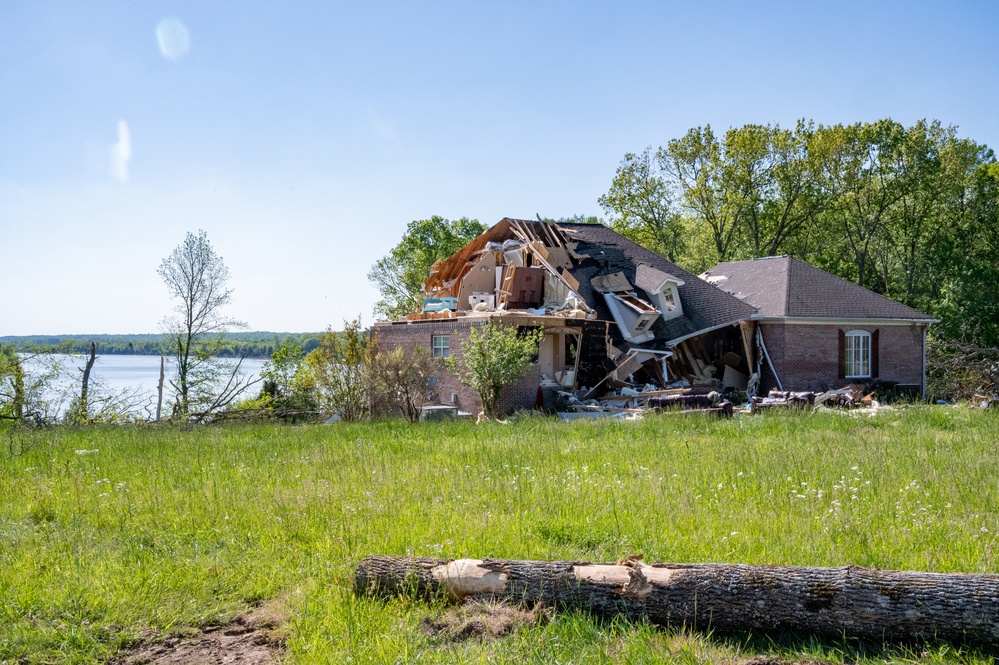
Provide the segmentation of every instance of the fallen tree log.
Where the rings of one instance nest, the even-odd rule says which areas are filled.
[[[822,636],[911,641],[935,640],[991,646],[999,645],[999,575],[911,572],[856,567],[831,568],[710,564],[647,564],[631,559],[615,564],[550,561],[483,560],[385,556],[367,556],[356,569],[355,589],[358,594],[385,597],[411,594],[426,598],[446,598],[458,602],[470,598],[489,598],[523,605],[582,610],[606,618],[620,616],[661,625],[728,632],[756,631],[806,633]]]

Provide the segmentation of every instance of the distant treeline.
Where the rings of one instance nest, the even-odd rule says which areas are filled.
[[[81,353],[89,349],[91,342],[96,343],[98,354],[117,355],[158,355],[166,351],[167,337],[162,334],[138,334],[120,335],[96,334],[92,335],[46,335],[24,336],[0,336],[0,344],[8,344],[20,348],[31,346],[58,352]],[[225,335],[223,345],[217,355],[225,357],[269,358],[283,343],[301,347],[305,354],[318,346],[322,333],[280,333],[264,332],[234,332]]]

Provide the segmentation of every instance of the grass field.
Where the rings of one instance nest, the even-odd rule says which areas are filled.
[[[276,599],[287,608],[287,662],[554,663],[737,662],[756,655],[829,661],[988,662],[988,655],[949,646],[910,647],[824,642],[808,638],[688,634],[641,625],[601,622],[579,614],[560,615],[495,641],[440,642],[422,632],[420,622],[444,609],[404,600],[382,603],[352,595],[352,569],[367,554],[596,560],[606,561],[641,552],[647,561],[718,562],[836,566],[848,564],[945,572],[998,572],[999,416],[969,409],[917,407],[863,418],[832,414],[739,417],[728,421],[660,415],[635,422],[563,422],[529,417],[507,425],[381,423],[298,427],[264,425],[193,429],[57,429],[28,435],[3,432],[0,460],[0,662],[106,662],[144,638],[222,622],[260,600]],[[8,447],[31,446],[24,454],[9,456]]]

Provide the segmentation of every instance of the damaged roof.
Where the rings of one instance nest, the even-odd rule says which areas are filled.
[[[845,319],[898,319],[931,322],[936,321],[932,317],[790,256],[779,256],[721,263],[701,274],[702,280],[754,307],[765,317],[838,318]]]
[[[683,283],[677,289],[683,305],[683,315],[669,320],[658,319],[652,329],[657,342],[668,344],[692,335],[750,318],[757,311],[754,307],[714,287],[676,265],[601,224],[583,224],[561,223],[557,226],[571,239],[579,242],[577,251],[591,258],[576,265],[570,272],[579,283],[578,294],[596,310],[601,319],[612,320],[612,316],[603,299],[591,286],[591,279],[596,276],[621,271],[632,284],[647,288],[656,288],[666,278]],[[643,265],[641,278],[638,278],[639,267]],[[643,346],[660,346],[654,342]]]

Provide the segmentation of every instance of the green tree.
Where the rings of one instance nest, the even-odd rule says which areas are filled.
[[[25,388],[25,375],[22,363],[14,346],[0,343],[0,419],[19,421],[24,418]]]
[[[515,327],[505,327],[491,322],[477,329],[472,327],[469,337],[461,346],[461,354],[448,357],[445,361],[447,369],[456,374],[464,385],[471,387],[479,394],[485,415],[494,418],[499,416],[498,409],[501,390],[517,381],[523,374],[525,369],[535,362],[543,334],[541,329],[519,330]]]
[[[434,216],[429,219],[415,220],[409,224],[400,242],[384,257],[378,260],[368,273],[368,278],[378,289],[382,296],[375,306],[376,313],[389,319],[396,319],[419,310],[422,305],[422,288],[435,262],[449,257],[487,229],[476,220],[464,218],[452,221],[439,216]]]
[[[199,420],[212,411],[228,405],[250,385],[239,373],[240,363],[230,366],[219,361],[218,354],[225,345],[224,334],[231,328],[245,327],[245,323],[223,316],[222,309],[231,302],[232,291],[228,286],[230,274],[221,257],[215,251],[203,230],[196,235],[188,232],[185,239],[161,264],[157,272],[163,280],[171,296],[179,301],[175,308],[176,315],[165,319],[162,324],[167,338],[168,352],[176,356],[176,380],[170,380],[175,392],[174,415],[186,418],[196,411]]]
[[[609,191],[598,199],[599,204],[612,216],[611,226],[614,230],[675,262],[679,260],[685,246],[685,235],[681,217],[675,202],[676,194],[673,182],[664,177],[660,166],[663,155],[648,148],[640,154],[627,153],[618,168]]]
[[[778,126],[747,126],[729,131],[725,138],[725,158],[729,181],[743,202],[739,236],[742,240],[738,258],[774,256],[788,250],[797,234],[808,230],[819,214],[831,204],[831,196],[822,170],[825,144],[817,139],[813,125],[800,120],[794,130],[782,129]]]
[[[241,405],[241,408],[265,408],[288,420],[297,420],[306,419],[317,409],[311,372],[304,362],[305,355],[300,347],[288,342],[282,342],[281,346],[275,350],[270,359],[263,364],[260,373],[263,384],[259,399]]]
[[[368,414],[368,392],[365,370],[368,357],[369,337],[358,318],[352,321],[345,321],[343,332],[335,332],[330,328],[323,334],[318,347],[309,353],[304,360],[306,375],[302,380],[304,386],[312,392],[321,411],[348,422],[360,421]]]
[[[596,216],[580,214],[577,214],[566,217],[554,218],[544,218],[541,220],[545,223],[554,224],[603,224],[604,220]]]
[[[20,348],[13,345],[0,344],[0,420],[19,422],[25,421],[37,424],[51,424],[57,420],[60,407],[64,402],[65,396],[59,389],[60,380],[64,377],[65,367],[53,353],[52,347],[39,347],[31,345]]]
[[[696,219],[708,227],[716,249],[718,262],[730,260],[740,230],[739,224],[744,215],[744,206],[754,204],[755,199],[740,189],[734,181],[735,168],[725,168],[725,147],[716,137],[710,126],[690,129],[682,138],[670,140],[665,149],[660,148],[657,154],[663,172],[673,179],[681,195],[680,204]]]
[[[301,367],[304,355],[300,347],[290,343],[283,342],[280,347],[273,352],[270,359],[263,363],[260,373],[263,384],[262,392],[275,397],[290,395],[294,388],[295,379]]]
[[[964,203],[964,212],[953,235],[945,240],[937,258],[949,268],[941,277],[941,292],[931,313],[942,319],[937,331],[952,339],[970,342],[983,347],[999,348],[999,294],[996,289],[999,279],[999,164],[993,162],[980,165],[970,177]]]

